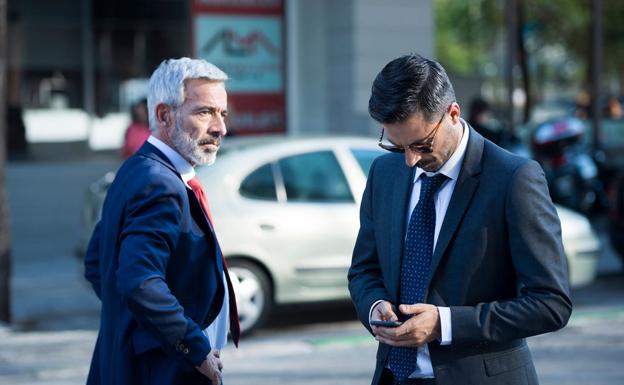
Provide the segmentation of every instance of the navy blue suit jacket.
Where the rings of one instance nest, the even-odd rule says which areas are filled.
[[[87,384],[127,385],[148,384],[210,384],[209,380],[194,368],[202,362],[211,349],[210,343],[201,331],[214,320],[223,303],[224,293],[222,260],[217,240],[192,190],[187,188],[171,163],[157,148],[147,142],[121,166],[107,194],[103,207],[102,216],[93,233],[85,260],[85,276],[91,283],[102,304],[100,328]]]
[[[537,384],[537,377],[524,338],[560,328],[566,324],[571,312],[567,274],[567,263],[561,241],[560,223],[548,193],[543,172],[537,163],[511,154],[488,141],[471,129],[465,156],[432,257],[427,295],[424,302],[451,308],[452,344],[448,346],[428,343],[437,384]],[[389,154],[376,159],[370,171],[360,210],[360,229],[354,250],[349,275],[349,288],[361,322],[369,329],[369,310],[376,300],[385,299],[398,306],[402,252],[406,228],[405,220],[415,169],[406,167],[403,155]],[[377,384],[387,363],[390,346],[380,343],[377,356],[377,365],[373,384]]]

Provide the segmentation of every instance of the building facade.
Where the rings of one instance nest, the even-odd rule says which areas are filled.
[[[377,129],[366,112],[372,78],[390,59],[409,52],[416,52],[432,57],[434,44],[434,21],[433,0],[380,2],[375,0],[56,0],[8,0],[9,28],[7,102],[24,123],[9,122],[9,134],[14,138],[23,137],[25,143],[52,142],[84,142],[92,150],[119,148],[129,119],[129,108],[133,102],[145,96],[148,77],[163,59],[184,56],[202,57],[223,67],[232,77],[228,85],[233,116],[228,126],[235,135],[281,132],[292,134],[325,133],[348,133],[371,134]]]

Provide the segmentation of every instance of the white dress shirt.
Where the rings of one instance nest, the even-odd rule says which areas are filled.
[[[408,210],[406,213],[406,229],[408,229],[411,215],[419,200],[421,186],[420,175],[424,173],[428,176],[432,176],[439,173],[447,176],[448,180],[445,181],[434,197],[435,201],[436,218],[434,238],[434,250],[437,243],[438,236],[456,184],[461,168],[466,150],[469,134],[468,126],[465,121],[461,120],[463,131],[462,137],[454,153],[440,169],[436,173],[427,172],[420,168],[416,168],[413,182],[413,186]],[[410,378],[430,378],[434,377],[433,369],[427,343],[418,349],[417,358],[417,369],[410,376]],[[440,341],[440,345],[449,345],[452,341],[452,332],[450,308],[446,307],[438,307],[440,319],[441,332]],[[375,302],[371,308],[369,315],[369,321],[372,314],[372,310],[381,300]]]
[[[210,346],[214,349],[223,349],[227,343],[227,336],[229,328],[229,294],[227,288],[227,281],[223,272],[224,298],[222,307],[216,318],[203,332],[210,342]],[[192,165],[177,152],[156,137],[151,136],[146,140],[158,149],[167,157],[181,177],[186,186],[191,189],[187,182],[195,176],[195,171]]]

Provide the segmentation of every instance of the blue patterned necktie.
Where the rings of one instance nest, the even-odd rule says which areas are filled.
[[[440,173],[428,178],[423,172],[421,176],[421,188],[418,202],[411,215],[405,240],[401,270],[400,293],[400,304],[415,304],[423,301],[427,287],[431,260],[433,250],[436,219],[434,195],[447,178]],[[395,378],[400,381],[405,379],[416,369],[417,347],[393,347],[389,359],[389,364]],[[397,316],[403,321],[410,317],[399,315],[397,310]]]

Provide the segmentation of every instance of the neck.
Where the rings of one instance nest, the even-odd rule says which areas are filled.
[[[453,125],[452,133],[453,139],[454,137],[453,153],[456,151],[460,143],[462,138],[463,138],[464,128],[460,120],[456,125]]]

